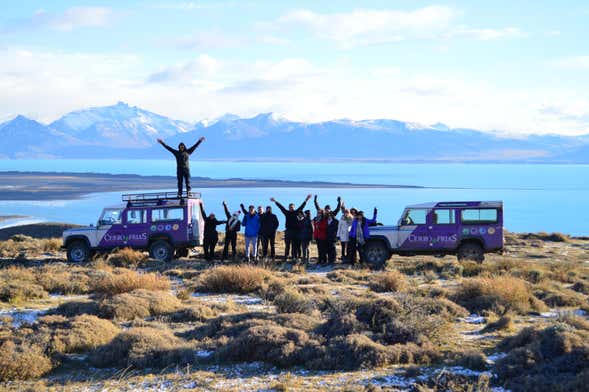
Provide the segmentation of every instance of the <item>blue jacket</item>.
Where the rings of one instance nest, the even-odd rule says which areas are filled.
[[[257,213],[253,215],[247,214],[244,216],[242,224],[245,228],[245,237],[257,237],[260,229],[260,217]]]
[[[362,227],[364,239],[365,241],[370,237],[369,230],[369,226],[372,225],[376,224],[376,220],[377,216],[375,212],[373,219],[369,219],[365,218],[364,223]],[[356,238],[356,233],[358,222],[359,221],[355,218],[352,222],[351,228],[350,231],[350,237],[352,238]]]

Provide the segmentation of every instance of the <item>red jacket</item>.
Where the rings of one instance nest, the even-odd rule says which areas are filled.
[[[328,229],[327,219],[323,218],[322,219],[313,221],[314,228],[313,237],[316,240],[327,240],[327,227]]]

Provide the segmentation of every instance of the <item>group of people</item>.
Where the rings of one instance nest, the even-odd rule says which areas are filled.
[[[334,211],[328,204],[323,209],[319,206],[316,194],[314,200],[317,215],[312,218],[310,210],[305,210],[306,203],[311,199],[310,193],[298,208],[291,202],[287,208],[273,198],[269,199],[278,207],[285,217],[285,228],[284,233],[285,249],[284,260],[291,259],[309,261],[309,247],[313,240],[317,243],[318,264],[334,263],[336,259],[336,244],[339,239],[341,246],[341,261],[354,264],[358,258],[362,261],[364,244],[369,237],[369,226],[376,225],[377,210],[375,207],[372,219],[365,217],[363,211],[359,211],[354,208],[347,209],[339,196],[337,200],[337,206]],[[258,260],[260,244],[262,249],[261,258],[275,260],[275,240],[279,222],[270,205],[265,210],[260,206],[249,205],[247,211],[242,203],[239,210],[231,214],[225,201],[223,201],[225,220],[217,220],[215,214],[207,215],[201,202],[201,212],[204,219],[204,238],[203,245],[205,259],[212,260],[215,256],[215,248],[218,242],[217,226],[225,224],[225,237],[222,259],[228,259],[230,248],[232,259],[237,258],[237,234],[243,226],[245,237],[245,256],[248,261]],[[190,148],[180,142],[177,149],[170,147],[161,139],[157,140],[164,148],[173,154],[177,162],[178,198],[183,199],[183,182],[186,186],[186,195],[189,196],[191,191],[189,157],[206,138],[202,137]],[[336,217],[341,210],[342,215],[338,221]],[[240,219],[241,212],[245,216]]]
[[[337,207],[332,210],[329,204],[321,208],[315,194],[314,201],[316,212],[315,218],[311,216],[311,211],[304,208],[313,195],[308,195],[297,209],[292,202],[286,208],[274,198],[270,199],[284,215],[285,219],[284,241],[285,245],[284,260],[292,259],[310,262],[309,248],[312,242],[316,242],[319,264],[335,263],[337,258],[336,244],[339,240],[341,247],[341,261],[354,264],[358,260],[362,261],[364,244],[369,237],[369,227],[376,224],[377,211],[375,207],[372,219],[365,217],[363,212],[353,208],[346,208],[341,198],[337,197]],[[214,250],[218,240],[217,226],[225,224],[225,236],[222,259],[227,260],[231,250],[231,259],[237,259],[237,233],[244,228],[245,246],[244,255],[247,261],[256,261],[260,259],[276,261],[275,240],[279,224],[278,217],[274,214],[271,206],[266,206],[265,210],[260,206],[251,205],[246,209],[244,204],[240,204],[240,210],[231,213],[225,200],[223,206],[226,219],[218,221],[214,213],[207,215],[201,202],[201,212],[204,218],[204,255],[207,260],[213,260],[215,256]],[[341,216],[338,221],[337,216],[341,210]],[[243,218],[239,218],[243,212]]]

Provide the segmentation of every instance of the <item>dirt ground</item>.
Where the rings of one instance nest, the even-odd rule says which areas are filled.
[[[584,390],[589,376],[589,320],[589,240],[554,234],[507,234],[505,254],[489,254],[483,263],[425,256],[407,257],[392,256],[383,272],[341,263],[325,266],[315,265],[316,250],[313,244],[311,263],[275,261],[249,264],[239,261],[204,262],[199,249],[182,259],[166,263],[149,260],[145,254],[127,249],[98,257],[86,264],[67,264],[58,239],[35,239],[20,235],[0,243],[0,390],[37,390],[278,391],[425,391]],[[282,239],[278,237],[276,254],[283,255]]]

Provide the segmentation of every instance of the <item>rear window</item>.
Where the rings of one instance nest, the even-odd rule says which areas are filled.
[[[165,221],[177,220],[182,221],[184,218],[184,208],[161,208],[159,209],[153,209],[151,214],[151,218],[152,222]]]
[[[497,209],[464,209],[461,213],[461,217],[462,223],[475,223],[473,224],[482,223],[497,223],[498,218],[498,214]]]

